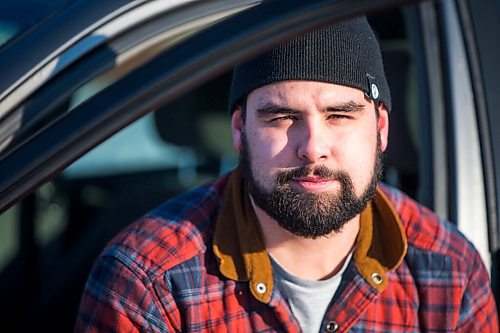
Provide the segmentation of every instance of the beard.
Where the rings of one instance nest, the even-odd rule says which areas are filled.
[[[352,179],[346,171],[340,170],[332,170],[323,165],[315,167],[309,166],[304,166],[281,172],[277,175],[274,189],[266,190],[255,177],[252,169],[249,145],[244,132],[241,139],[240,164],[249,194],[253,197],[253,202],[277,222],[279,226],[295,235],[306,238],[314,239],[334,233],[340,232],[345,224],[363,211],[375,195],[377,185],[382,176],[383,154],[381,150],[380,136],[377,132],[377,148],[375,154],[375,161],[370,182],[360,196],[356,196]],[[289,182],[297,178],[304,177],[311,174],[326,180],[337,180],[340,185],[339,193],[314,193],[292,188]]]

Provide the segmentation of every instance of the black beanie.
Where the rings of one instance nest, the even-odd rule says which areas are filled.
[[[300,80],[317,81],[338,84],[359,89],[376,102],[381,101],[391,110],[391,99],[389,87],[385,76],[380,48],[375,36],[365,17],[361,17],[318,30],[300,37],[290,42],[280,45],[253,59],[246,63],[236,66],[234,70],[229,100],[229,107],[231,114],[238,103],[252,91],[264,85],[289,80]]]

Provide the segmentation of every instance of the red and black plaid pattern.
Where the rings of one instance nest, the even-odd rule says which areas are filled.
[[[298,332],[300,328],[284,298],[274,289],[268,304],[261,303],[252,296],[247,283],[229,280],[221,275],[212,250],[212,237],[216,218],[220,208],[227,176],[213,184],[201,187],[177,197],[126,229],[112,241],[97,260],[85,288],[75,330],[81,332]],[[355,263],[351,262],[343,276],[342,282],[324,318],[323,327],[338,327],[337,332],[498,332],[498,319],[487,273],[477,252],[452,224],[440,220],[431,212],[397,191],[381,185],[382,190],[387,195],[404,226],[408,242],[408,249],[405,259],[397,269],[388,273],[389,282],[387,287],[380,293],[358,274]]]

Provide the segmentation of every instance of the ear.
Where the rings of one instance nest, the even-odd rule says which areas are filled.
[[[231,122],[231,127],[233,146],[234,147],[236,151],[240,152],[241,139],[243,128],[243,122],[242,115],[241,106],[237,106],[234,111],[232,115]]]
[[[379,113],[378,124],[377,124],[381,142],[381,151],[384,152],[387,148],[388,144],[389,122],[389,113],[386,107],[382,102],[379,107]]]

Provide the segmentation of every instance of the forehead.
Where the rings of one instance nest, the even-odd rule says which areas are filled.
[[[247,98],[248,103],[255,104],[265,103],[288,104],[313,102],[316,104],[329,103],[341,103],[354,101],[360,103],[367,103],[364,92],[358,89],[341,85],[314,81],[284,81],[263,86],[252,91]]]

